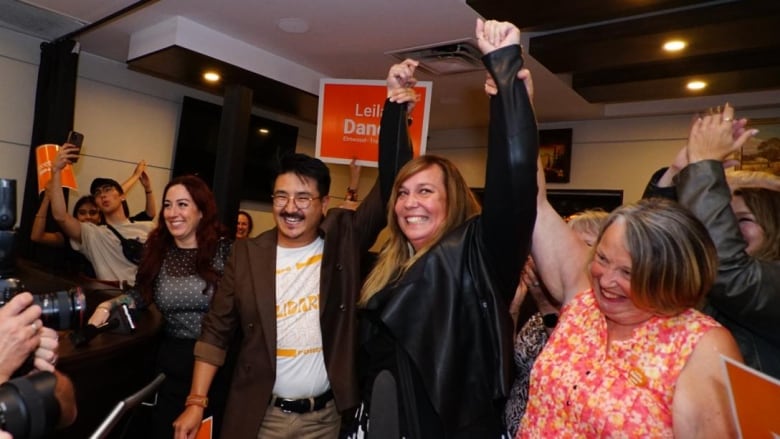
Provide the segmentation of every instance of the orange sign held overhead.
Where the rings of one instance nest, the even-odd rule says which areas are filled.
[[[325,162],[347,164],[355,157],[359,165],[376,167],[378,159],[378,144],[380,123],[384,104],[387,94],[386,81],[363,80],[324,79],[320,83],[319,109],[317,131],[316,156]],[[415,90],[420,97],[410,115],[413,121],[409,129],[415,156],[425,154],[432,82],[417,82]]]
[[[52,177],[52,167],[60,146],[55,144],[44,144],[36,147],[36,159],[38,179],[38,190],[39,194],[45,190],[48,183]],[[78,190],[73,170],[72,165],[68,163],[61,172],[62,187]]]

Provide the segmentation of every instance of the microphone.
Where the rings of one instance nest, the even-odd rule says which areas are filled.
[[[98,335],[106,332],[113,331],[126,334],[131,333],[135,330],[135,325],[127,305],[123,304],[114,310],[113,310],[107,322],[100,326],[96,326],[88,324],[80,330],[71,332],[69,336],[74,347],[80,347],[87,344]]]

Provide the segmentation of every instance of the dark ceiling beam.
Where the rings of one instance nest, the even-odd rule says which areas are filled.
[[[632,64],[610,69],[587,71],[578,71],[572,74],[572,86],[576,89],[587,86],[626,83],[670,77],[676,78],[697,76],[704,80],[706,76],[718,73],[737,72],[745,70],[756,70],[769,69],[778,65],[780,57],[780,45],[772,48],[725,52],[682,59]],[[780,77],[771,78],[780,86]],[[750,84],[745,84],[747,91],[751,89]]]
[[[541,31],[559,28],[580,26],[596,22],[602,22],[671,9],[704,5],[714,2],[710,0],[655,0],[636,2],[621,0],[549,0],[545,1],[493,0],[467,0],[467,4],[484,18],[493,19],[512,22],[524,30]]]
[[[271,111],[291,116],[310,123],[317,123],[318,101],[317,96],[280,82],[202,54],[177,46],[170,47],[127,61],[128,67],[133,70],[178,83],[206,92],[220,96],[224,95],[224,84],[232,84],[245,86],[253,91],[253,105]],[[205,82],[201,76],[207,70],[216,70],[222,77],[221,83],[215,85]]]
[[[64,41],[69,39],[73,39],[90,32],[108,23],[133,13],[160,0],[139,0],[119,10],[82,27],[57,38],[53,42]]]
[[[750,50],[780,47],[778,32],[780,28],[780,10],[745,16],[745,11],[737,12],[730,6],[719,6],[706,14],[707,18],[704,23],[688,13],[675,14],[676,20],[668,16],[660,16],[605,26],[552,34],[531,38],[529,45],[529,53],[551,71],[558,73],[582,71],[592,71],[626,65],[659,61],[666,61],[719,53],[727,53],[739,50]],[[671,38],[681,38],[689,42],[689,46],[683,53],[671,54],[661,50],[661,44]]]
[[[780,67],[775,66],[769,68],[715,73],[707,76],[710,83],[706,89],[698,93],[688,92],[684,86],[685,81],[694,77],[670,77],[640,81],[599,85],[583,86],[576,88],[577,92],[590,102],[607,102],[611,103],[681,98],[695,96],[716,95],[775,89],[780,86]]]

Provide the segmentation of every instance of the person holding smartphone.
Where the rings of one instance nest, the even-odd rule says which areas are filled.
[[[58,152],[52,168],[52,178],[47,190],[51,203],[52,215],[62,229],[64,235],[68,237],[73,248],[85,255],[94,267],[97,279],[114,284],[128,283],[133,285],[138,266],[124,255],[121,242],[116,232],[125,239],[139,239],[142,243],[155,225],[150,221],[141,221],[131,222],[124,209],[125,191],[119,183],[109,178],[97,178],[93,180],[90,189],[104,218],[105,224],[97,225],[79,221],[67,212],[64,196],[62,190],[61,173],[66,164],[71,163],[77,157],[79,150],[75,145],[65,144]],[[116,230],[111,230],[108,226]]]

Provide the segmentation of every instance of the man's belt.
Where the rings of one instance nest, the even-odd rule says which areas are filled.
[[[271,405],[278,407],[284,412],[289,413],[297,413],[301,414],[320,410],[324,408],[327,403],[333,399],[333,394],[332,390],[329,390],[319,396],[300,399],[288,399],[272,396]]]

